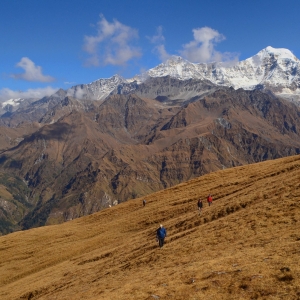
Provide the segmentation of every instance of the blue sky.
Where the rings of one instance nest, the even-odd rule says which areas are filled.
[[[300,59],[300,21],[299,17],[300,1],[262,0],[243,1],[239,0],[187,0],[183,1],[159,0],[83,0],[53,0],[49,1],[35,0],[0,0],[0,100],[15,97],[35,97],[39,98],[60,88],[66,89],[76,84],[88,83],[98,79],[110,77],[117,73],[127,78],[153,67],[172,55],[180,55],[194,62],[242,60],[252,56],[265,47],[288,48]]]

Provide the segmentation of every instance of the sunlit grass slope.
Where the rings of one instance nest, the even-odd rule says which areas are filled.
[[[0,299],[184,299],[300,299],[300,155],[287,158],[215,172],[168,189],[147,196],[147,206],[142,208],[142,199],[135,199],[95,214],[59,225],[43,227],[0,237]],[[159,250],[155,238],[155,230],[161,222],[166,227],[168,234],[165,247]],[[204,199],[210,192],[215,200],[210,208],[204,200],[204,209],[201,216],[197,212],[196,202],[199,197]]]

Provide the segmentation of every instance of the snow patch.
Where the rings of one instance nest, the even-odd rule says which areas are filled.
[[[16,106],[20,104],[24,99],[20,98],[16,98],[18,99],[10,99],[3,102],[2,103],[2,107],[6,106],[7,105]]]

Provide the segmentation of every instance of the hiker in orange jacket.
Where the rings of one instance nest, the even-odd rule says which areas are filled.
[[[210,206],[212,203],[213,199],[210,193],[207,198],[208,205]]]

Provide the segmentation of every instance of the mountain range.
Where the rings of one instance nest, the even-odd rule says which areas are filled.
[[[160,190],[217,170],[293,155],[300,153],[300,109],[296,100],[299,84],[299,60],[288,50],[268,47],[251,58],[230,66],[219,63],[211,64],[192,64],[179,57],[174,57],[159,66],[129,80],[116,76],[109,79],[101,79],[87,85],[76,86],[66,91],[61,89],[51,96],[34,101],[5,113],[0,119],[0,229],[2,233],[39,226],[59,223],[93,213],[107,207]],[[288,92],[295,101],[289,101],[283,98]]]
[[[236,89],[241,88],[248,90],[258,89],[268,89],[272,91],[276,94],[288,97],[294,96],[295,100],[299,98],[300,92],[300,62],[290,50],[281,48],[277,49],[269,46],[259,52],[254,56],[240,62],[222,63],[192,63],[178,56],[174,56],[158,66],[130,79],[125,79],[117,75],[107,79],[101,79],[86,85],[77,85],[67,90],[67,94],[73,97],[81,99],[86,99],[103,100],[112,92],[116,93],[116,88],[119,92],[121,87],[122,92],[131,93],[136,89],[138,85],[144,82],[149,78],[154,78],[170,76],[172,78],[183,80],[196,79],[203,80],[207,80],[218,86],[223,86],[232,87]]]
[[[243,61],[236,61],[228,63],[217,62],[211,63],[192,63],[179,56],[172,56],[165,62],[141,74],[129,79],[116,75],[106,79],[99,79],[89,84],[81,84],[72,87],[66,91],[66,95],[79,99],[98,100],[102,101],[112,93],[132,93],[142,83],[150,78],[169,77],[184,80],[192,79],[207,80],[218,86],[223,86],[232,87],[236,89],[241,88],[248,90],[259,89],[265,89],[273,91],[276,94],[294,100],[299,100],[300,92],[300,61],[290,50],[282,48],[274,48],[269,46],[260,51],[255,55]],[[8,99],[0,105],[0,114],[14,111],[20,106],[39,99],[19,99]]]

